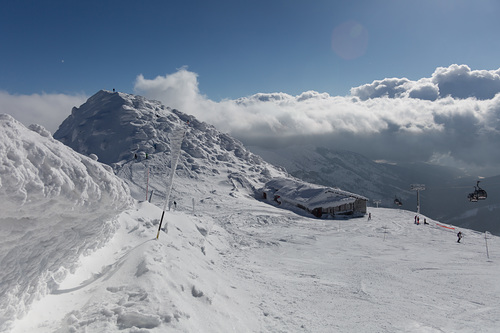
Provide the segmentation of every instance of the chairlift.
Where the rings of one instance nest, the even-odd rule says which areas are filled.
[[[395,196],[394,203],[394,204],[398,206],[402,206],[402,204],[401,200],[396,197]]]
[[[485,200],[487,197],[487,193],[484,189],[480,188],[479,183],[481,181],[477,181],[476,187],[475,185],[474,187],[475,191],[473,193],[469,193],[468,196],[468,200],[471,202],[476,202],[479,200]]]

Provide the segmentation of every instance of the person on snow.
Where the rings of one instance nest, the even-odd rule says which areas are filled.
[[[414,220],[414,224],[417,224],[417,215],[415,215]]]
[[[428,225],[429,224],[426,220],[426,218],[424,218],[424,225]]]
[[[419,225],[419,217],[417,216],[416,224]]]
[[[368,218],[368,220],[371,220],[371,213],[369,213]]]
[[[460,243],[460,241],[462,238],[463,237],[461,232],[459,231],[457,235],[458,239],[457,242]]]

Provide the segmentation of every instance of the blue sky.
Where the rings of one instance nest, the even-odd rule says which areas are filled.
[[[499,69],[500,44],[498,40],[500,1],[427,0],[411,1],[400,0],[306,1],[292,0],[224,1],[21,1],[7,0],[2,2],[0,45],[0,89],[11,94],[55,93],[91,95],[101,89],[113,89],[132,93],[137,74],[152,79],[158,75],[173,73],[184,66],[198,74],[200,92],[213,100],[242,97],[261,92],[284,92],[294,95],[310,90],[345,96],[351,88],[389,77],[404,77],[414,80],[430,76],[437,67],[465,63],[473,69]],[[365,40],[353,40],[362,44],[358,53],[347,59],[338,53],[332,43],[334,32],[346,25],[352,29],[338,32],[345,38],[363,32]]]

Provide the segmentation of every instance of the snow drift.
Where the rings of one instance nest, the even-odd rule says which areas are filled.
[[[33,300],[54,288],[67,271],[72,269],[77,258],[86,251],[95,249],[104,244],[115,228],[112,218],[132,203],[128,188],[125,183],[114,175],[110,167],[97,162],[89,157],[82,156],[53,138],[49,132],[39,125],[33,125],[28,129],[9,115],[0,115],[0,155],[2,159],[0,166],[0,200],[1,204],[0,227],[0,268],[0,330],[8,320],[24,313],[27,307]]]

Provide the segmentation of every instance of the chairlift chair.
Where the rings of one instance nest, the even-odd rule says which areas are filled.
[[[468,196],[468,200],[471,202],[476,202],[479,200],[485,200],[487,197],[487,193],[484,189],[480,188],[479,183],[481,181],[477,181],[477,185],[475,186],[474,187],[475,191],[473,193],[469,193]]]

